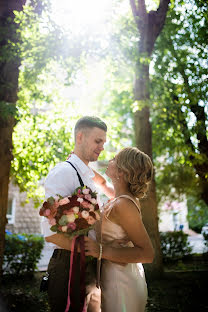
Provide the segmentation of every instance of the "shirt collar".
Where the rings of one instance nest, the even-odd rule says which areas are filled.
[[[71,154],[70,158],[68,160],[72,162],[75,167],[80,171],[82,175],[87,176],[90,178],[93,178],[95,175],[92,169],[88,166],[75,154]]]

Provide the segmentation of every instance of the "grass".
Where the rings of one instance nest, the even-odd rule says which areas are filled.
[[[207,294],[208,276],[208,254],[206,257],[197,255],[193,256],[174,263],[169,263],[165,265],[165,271],[163,277],[158,280],[147,280],[149,294],[146,312],[189,312],[208,311],[208,298]],[[7,310],[0,307],[0,312],[49,312],[49,308],[46,293],[40,293],[39,291],[40,281],[43,273],[37,272],[34,276],[22,277],[18,279],[14,279],[14,277],[4,277],[1,292],[1,297],[7,305]]]
[[[167,312],[189,312],[208,311],[207,289],[208,275],[208,271],[190,272],[181,272],[165,272],[163,278],[159,280],[151,281],[147,281],[148,285],[149,295],[148,303],[146,308],[146,312],[160,312],[158,311]]]

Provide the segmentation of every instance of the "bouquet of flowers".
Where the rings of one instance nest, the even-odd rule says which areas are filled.
[[[94,226],[95,222],[100,219],[99,208],[97,201],[97,193],[92,191],[91,189],[86,186],[82,187],[80,185],[71,196],[64,197],[64,198],[59,195],[47,199],[43,204],[39,212],[40,215],[48,218],[51,226],[51,231],[58,233],[62,233],[67,236],[73,238],[72,242],[70,260],[70,264],[68,288],[67,306],[64,312],[68,312],[74,298],[71,294],[72,289],[74,286],[72,281],[76,268],[74,264],[76,261],[78,244],[80,247],[80,275],[83,277],[80,281],[80,306],[82,311],[86,311],[85,302],[85,260],[84,237]]]
[[[44,216],[49,219],[49,222],[51,226],[51,231],[64,234],[71,237],[82,235],[86,235],[94,226],[95,222],[100,219],[99,211],[99,207],[97,201],[97,193],[93,191],[89,188],[85,186],[83,187],[78,187],[72,195],[63,198],[59,195],[53,197],[49,197],[43,204],[39,212],[40,216]]]

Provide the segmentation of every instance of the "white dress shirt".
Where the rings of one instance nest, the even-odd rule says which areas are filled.
[[[49,173],[45,181],[45,199],[56,196],[57,194],[65,197],[71,195],[80,184],[77,173],[73,167],[69,163],[65,162],[61,162],[54,167]],[[83,181],[84,185],[85,185],[92,189],[92,191],[96,191],[94,183],[92,179],[94,177],[94,173],[92,169],[87,166],[76,154],[72,154],[68,160],[72,163],[79,173]],[[56,234],[50,230],[51,225],[49,223],[47,218],[43,217],[42,220],[42,230],[44,237],[50,236]],[[90,236],[94,236],[92,232]],[[58,248],[58,246],[55,247]]]

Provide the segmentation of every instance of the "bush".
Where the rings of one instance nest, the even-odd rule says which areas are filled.
[[[44,244],[44,240],[42,236],[38,235],[26,234],[12,234],[7,232],[5,239],[6,239],[5,243],[4,262],[4,273],[17,275],[21,275],[27,273],[33,274],[37,268],[37,264],[41,256],[41,252],[43,248]]]
[[[185,256],[190,254],[192,250],[192,247],[190,247],[190,243],[188,241],[188,235],[186,234],[182,231],[176,231],[172,232],[161,232],[160,235],[161,246],[163,257],[164,262],[167,262],[171,260],[177,260],[181,259]]]

